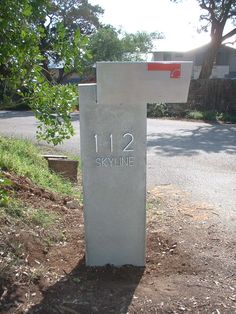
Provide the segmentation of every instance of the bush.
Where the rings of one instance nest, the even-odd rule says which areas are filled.
[[[221,113],[217,115],[217,119],[224,122],[231,122],[236,123],[236,115],[232,115],[228,113]]]
[[[195,111],[190,111],[186,112],[186,118],[190,119],[199,120],[203,120],[203,113],[200,111],[199,111],[193,110]]]
[[[162,103],[161,104],[157,104],[156,103],[152,104],[148,104],[147,107],[147,117],[169,117],[169,113],[167,105]]]

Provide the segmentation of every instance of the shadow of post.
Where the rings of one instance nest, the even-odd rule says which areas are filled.
[[[139,283],[144,273],[144,267],[136,267],[128,265],[119,268],[108,265],[104,267],[86,267],[85,262],[85,257],[78,264],[73,271],[64,278],[43,292],[43,298],[41,302],[29,309],[28,314],[41,313],[41,314],[64,313],[62,314],[79,313],[127,313],[129,305],[131,304],[135,290]]]

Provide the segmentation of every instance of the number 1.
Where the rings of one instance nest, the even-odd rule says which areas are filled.
[[[98,152],[98,135],[96,134],[94,135],[95,141],[95,150],[97,154]]]
[[[112,154],[113,150],[113,136],[114,135],[110,134],[110,151]]]

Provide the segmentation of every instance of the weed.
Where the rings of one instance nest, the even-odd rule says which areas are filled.
[[[4,189],[6,188],[6,187],[11,185],[12,183],[11,181],[4,177],[4,176],[1,172],[0,175],[0,207],[6,206],[8,205],[10,201],[10,196],[9,198],[8,191]]]
[[[36,209],[38,210],[34,210],[30,215],[29,219],[34,223],[43,227],[43,228],[47,228],[51,226],[55,223],[58,218],[58,216],[54,213],[50,213],[46,211],[43,209]]]
[[[46,272],[45,268],[42,266],[41,266],[37,268],[31,268],[29,274],[28,272],[29,281],[33,283],[37,283],[44,275],[45,277],[45,272]]]
[[[7,214],[12,217],[17,218],[23,218],[25,215],[24,209],[22,205],[17,201],[13,200],[11,200],[8,205],[9,206],[5,206],[4,210],[6,214]]]

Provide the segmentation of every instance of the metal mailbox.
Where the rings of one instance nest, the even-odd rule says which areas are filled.
[[[108,104],[110,105],[119,103],[132,104],[160,103],[182,103],[187,101],[189,87],[192,70],[192,62],[136,62],[132,63],[124,62],[99,62],[97,65],[97,102],[103,104]]]

